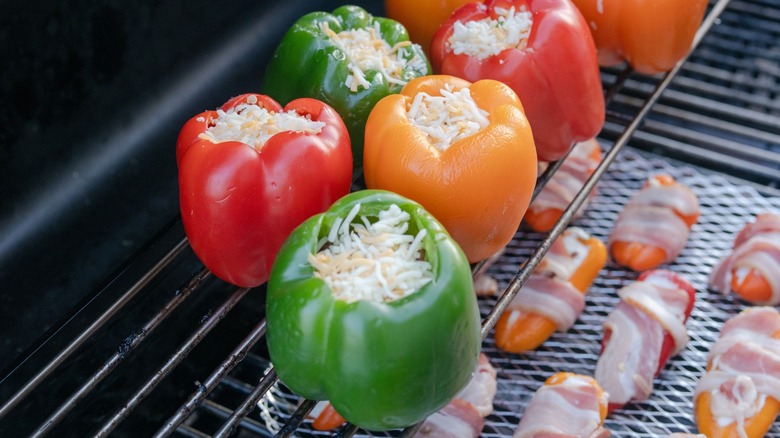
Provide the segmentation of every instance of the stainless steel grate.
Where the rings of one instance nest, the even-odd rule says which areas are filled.
[[[134,425],[150,421],[159,435],[204,436],[269,436],[275,425],[283,427],[282,435],[314,435],[303,418],[313,404],[300,401],[278,384],[264,352],[263,290],[234,289],[214,279],[190,254],[179,225],[174,223],[159,240],[112,280],[108,287],[0,381],[0,430],[40,436],[51,432],[135,435]],[[652,398],[614,413],[606,423],[616,436],[663,436],[673,431],[694,431],[691,414],[691,393],[723,321],[742,306],[737,300],[708,293],[704,287],[710,267],[728,250],[734,233],[754,214],[765,209],[780,210],[780,2],[776,0],[733,0],[687,63],[666,78],[636,76],[625,70],[603,69],[602,78],[609,95],[608,120],[601,137],[612,150],[590,184],[598,184],[598,194],[585,216],[575,223],[605,240],[621,206],[651,172],[665,170],[692,187],[702,200],[702,215],[684,252],[670,268],[684,274],[701,292],[688,325],[692,341],[682,354],[672,360],[657,381]],[[502,260],[488,269],[508,291],[502,299],[481,299],[486,338],[483,348],[499,371],[499,392],[483,436],[510,436],[534,390],[554,371],[593,372],[601,337],[601,324],[616,302],[615,291],[636,275],[610,265],[604,269],[588,296],[586,311],[570,332],[556,335],[535,352],[512,356],[496,349],[488,331],[493,322],[569,219],[568,215],[548,236],[520,230]],[[709,25],[729,2],[713,1]],[[338,432],[339,437],[361,432],[349,426]],[[62,369],[69,373],[65,382],[55,377]],[[769,436],[780,437],[780,427],[774,427]],[[197,370],[182,370],[192,363],[200,364]],[[575,201],[572,212],[584,197],[584,192]],[[112,346],[100,347],[99,339]],[[636,150],[621,150],[628,144]]]

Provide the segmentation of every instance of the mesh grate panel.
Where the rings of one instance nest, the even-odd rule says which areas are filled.
[[[605,241],[619,212],[630,196],[640,188],[648,176],[663,171],[692,188],[701,202],[701,218],[691,231],[689,241],[675,263],[664,267],[681,274],[697,288],[697,301],[687,325],[691,339],[682,353],[672,358],[656,381],[650,400],[632,403],[608,417],[606,425],[616,437],[662,437],[674,432],[695,432],[692,397],[697,381],[703,373],[710,347],[717,338],[724,321],[739,312],[746,305],[733,297],[707,292],[706,285],[710,269],[730,250],[735,234],[757,213],[768,210],[780,211],[780,199],[764,197],[750,187],[736,186],[720,176],[705,175],[689,167],[677,168],[657,159],[649,160],[630,150],[622,152],[599,184],[597,194],[583,217],[573,223]],[[498,372],[498,387],[493,414],[487,419],[482,437],[511,436],[532,394],[553,372],[566,371],[592,375],[598,358],[602,333],[601,325],[618,301],[616,291],[636,278],[638,274],[608,263],[588,292],[585,310],[572,329],[565,333],[556,333],[536,351],[521,355],[506,353],[496,348],[491,335],[482,345]],[[520,230],[501,259],[487,270],[504,290],[520,266],[537,246],[542,234]],[[261,402],[262,416],[252,417],[270,426],[265,417],[282,424],[297,406],[296,397],[281,387]],[[299,436],[330,435],[311,430],[307,421],[298,431]],[[495,304],[495,299],[480,299],[483,318]],[[767,437],[780,437],[780,425],[774,425]]]

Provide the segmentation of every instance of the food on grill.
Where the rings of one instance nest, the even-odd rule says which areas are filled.
[[[394,20],[373,16],[359,6],[347,5],[335,9],[332,13],[312,12],[298,19],[283,37],[267,67],[263,88],[264,92],[283,103],[299,97],[312,97],[323,101],[332,106],[342,116],[351,137],[356,171],[362,167],[364,130],[367,117],[375,104],[386,95],[397,93],[412,78],[430,74],[430,65],[421,47],[410,42],[406,28]]]
[[[596,138],[577,144],[531,204],[524,218],[525,223],[533,230],[539,232],[546,232],[550,231],[595,170],[602,158],[601,148]],[[587,207],[588,202],[596,194],[595,189],[576,213],[575,218],[581,216]]]
[[[432,39],[439,27],[451,14],[458,7],[473,0],[444,0],[430,1],[408,0],[385,0],[384,5],[387,16],[403,24],[409,33],[410,40],[421,45],[425,52],[429,52]]]
[[[350,194],[335,203],[324,213],[313,216],[292,232],[279,253],[268,283],[266,313],[268,350],[275,370],[282,382],[298,395],[312,400],[330,400],[337,412],[350,422],[367,430],[382,430],[413,425],[446,405],[468,382],[477,364],[481,342],[481,323],[469,265],[463,253],[439,222],[418,204],[396,194],[384,191],[366,190]]]
[[[675,260],[687,243],[690,228],[695,224],[699,216],[699,203],[695,194],[686,186],[677,182],[668,174],[659,174],[649,178],[643,189],[638,192],[631,198],[618,217],[609,239],[610,254],[615,262],[636,271],[645,271]]]
[[[525,410],[514,434],[514,438],[571,437],[582,437],[597,438],[610,436],[610,432],[602,426],[607,413],[607,402],[608,396],[601,388],[596,380],[589,376],[563,372],[553,375],[537,390]]]
[[[699,431],[710,437],[737,437],[754,438],[763,437],[772,425],[780,409],[780,313],[773,307],[753,307],[742,311],[724,324],[719,338],[711,348],[707,371],[701,378],[695,391],[695,411]]]
[[[646,74],[652,74],[669,71],[689,52],[695,35],[700,25],[708,5],[708,0],[655,0],[650,2],[643,0],[572,0],[590,25],[598,52],[599,63],[604,66],[614,66],[626,60],[636,71]]]
[[[641,274],[637,281],[622,288],[618,293],[621,300],[605,321],[601,353],[596,365],[595,376],[601,386],[609,395],[610,401],[609,405],[610,411],[620,408],[631,400],[646,400],[652,391],[654,377],[660,374],[669,357],[678,354],[688,342],[688,336],[685,324],[694,305],[695,290],[689,282],[675,273],[667,270],[653,270]]]
[[[607,257],[605,246],[601,241],[578,228],[573,227],[566,230],[553,244],[543,259],[501,316],[495,327],[495,341],[497,346],[506,351],[516,353],[535,349],[550,337],[556,331],[566,332],[575,322],[584,309],[586,292],[604,265]]]
[[[602,128],[605,117],[605,105],[594,43],[587,23],[569,0],[488,0],[483,2],[469,3],[457,9],[435,34],[431,48],[431,62],[436,73],[449,74],[471,81],[494,79],[506,83],[518,94],[531,124],[539,160],[552,161],[562,158],[576,142],[593,138]]]
[[[222,280],[244,287],[258,286],[267,280],[275,255],[289,233],[298,225],[312,215],[323,211],[335,201],[349,192],[352,174],[352,157],[348,132],[337,112],[326,104],[313,99],[297,99],[283,107],[267,96],[256,94],[244,94],[233,98],[217,110],[200,113],[185,123],[178,137],[176,150],[181,214],[185,232],[195,253],[207,268]]]
[[[725,293],[734,292],[747,301],[755,304],[766,305],[775,305],[780,304],[780,215],[771,213],[763,213],[756,216],[755,221],[745,225],[735,239],[732,252],[720,262],[712,271],[709,283],[711,289]]]
[[[373,108],[366,126],[364,173],[367,187],[392,191],[419,202],[444,225],[466,254],[469,262],[476,262],[491,256],[503,248],[513,237],[529,204],[536,181],[537,163],[531,129],[523,113],[522,105],[514,92],[507,86],[497,81],[485,80],[472,83],[451,76],[439,75],[419,78],[410,81],[399,94],[387,96]]]
[[[485,354],[481,354],[477,367],[472,378],[467,385],[447,406],[428,417],[423,423],[415,436],[420,437],[469,437],[476,438],[480,435],[484,426],[484,418],[490,415],[493,411],[493,401],[497,388],[497,373],[490,363],[488,358]]]
[[[436,437],[454,436],[459,437],[478,437],[484,425],[484,418],[491,414],[493,410],[493,400],[495,396],[497,387],[496,378],[497,373],[490,363],[488,357],[484,354],[480,354],[476,370],[468,384],[460,393],[443,408],[429,416],[422,424],[416,436],[425,437],[429,436]],[[321,401],[309,415],[314,418],[312,425],[316,430],[331,430],[342,425],[346,420],[337,413],[330,403]]]

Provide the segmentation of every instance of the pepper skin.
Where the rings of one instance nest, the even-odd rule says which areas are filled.
[[[477,363],[481,344],[480,317],[469,266],[464,255],[439,222],[418,204],[393,193],[383,191],[365,190],[350,194],[335,203],[324,213],[313,216],[291,233],[278,255],[268,284],[267,307],[267,340],[271,360],[281,381],[300,396],[316,400],[330,400],[333,406],[347,421],[367,430],[383,430],[408,426],[417,422],[446,405],[468,382]],[[425,260],[432,264],[433,280],[412,294],[394,301],[380,302],[361,300],[349,303],[335,298],[330,288],[323,279],[316,277],[308,256],[317,252],[318,240],[326,236],[337,219],[344,219],[358,202],[361,206],[360,214],[371,217],[395,204],[410,215],[409,233],[414,234],[420,229],[428,230],[422,245]]]
[[[653,74],[668,71],[689,52],[695,35],[701,23],[708,4],[708,0],[573,0],[589,24],[598,50],[599,63],[604,66],[616,65],[626,60],[638,73]]]
[[[419,202],[441,222],[467,255],[469,262],[477,262],[498,252],[512,239],[528,207],[536,183],[537,163],[532,133],[518,96],[507,86],[497,81],[485,80],[471,83],[452,76],[439,75],[420,78],[410,81],[399,94],[386,97],[376,105],[367,122],[364,164],[366,187],[390,190]],[[440,96],[445,85],[451,85],[454,91],[467,87],[478,106],[489,113],[490,124],[475,134],[457,141],[442,153],[435,148],[428,137],[409,120],[407,110],[419,92]]]
[[[283,108],[271,98],[257,94],[243,94],[230,100],[220,108],[225,111],[247,102],[247,98],[258,99],[256,104],[272,112],[293,111],[325,124],[318,134],[284,131],[272,136],[259,151],[247,144],[236,141],[216,143],[201,136],[214,122],[218,115],[216,111],[207,111],[197,115],[185,123],[178,138],[176,151],[179,174],[180,204],[183,225],[191,246],[203,264],[220,279],[242,287],[256,287],[267,280],[275,255],[286,237],[295,227],[312,215],[323,211],[334,201],[349,192],[352,176],[352,157],[347,129],[334,109],[314,99],[297,99]]]
[[[460,77],[471,82],[483,79],[494,79],[509,85],[518,95],[524,106],[532,128],[539,161],[554,161],[563,157],[576,142],[585,141],[597,135],[603,126],[605,117],[605,104],[594,42],[585,20],[569,0],[487,0],[483,3],[469,3],[456,10],[437,32],[431,45],[431,61],[435,72]],[[531,13],[533,22],[526,48],[510,48],[480,60],[465,53],[455,54],[448,40],[453,33],[455,22],[465,22],[497,17],[496,8],[509,9],[513,7],[518,11],[524,8]]]
[[[425,52],[429,53],[432,38],[441,24],[447,20],[455,9],[474,0],[385,0],[384,3],[387,16],[403,24],[407,30],[412,41],[421,45]]]
[[[350,71],[348,58],[320,28],[321,23],[327,22],[330,29],[337,33],[346,30],[370,28],[378,22],[382,38],[392,46],[410,39],[404,26],[393,20],[373,16],[360,7],[348,5],[335,9],[332,13],[312,12],[298,19],[283,37],[268,65],[262,90],[281,103],[300,97],[311,97],[322,101],[335,108],[348,128],[352,144],[356,173],[362,165],[362,156],[364,129],[367,117],[373,107],[381,98],[400,91],[404,84],[389,83],[377,70],[366,71],[366,80],[371,84],[370,88],[361,88],[353,93],[346,84]],[[413,44],[399,50],[405,60],[420,57],[424,62],[424,68],[420,70],[407,69],[402,76],[404,83],[415,77],[431,74],[430,65],[421,47]]]

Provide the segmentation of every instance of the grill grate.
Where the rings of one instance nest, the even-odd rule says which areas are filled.
[[[733,237],[745,221],[762,210],[780,210],[780,9],[778,0],[733,0],[687,63],[667,77],[641,77],[624,70],[603,69],[602,76],[609,99],[607,124],[600,137],[612,148],[590,185],[598,182],[598,194],[578,225],[605,240],[618,211],[650,173],[663,170],[692,187],[702,201],[702,219],[693,229],[688,246],[670,268],[685,275],[699,290],[698,300],[688,324],[692,341],[679,357],[673,358],[657,381],[652,398],[614,413],[606,423],[615,436],[660,436],[679,431],[693,431],[691,394],[706,361],[707,353],[724,320],[743,307],[736,299],[709,294],[704,286],[709,269],[728,251]],[[285,427],[281,435],[317,435],[303,418],[314,403],[301,402],[278,382],[265,357],[263,338],[265,326],[254,310],[247,319],[241,307],[262,308],[262,288],[250,290],[231,288],[211,277],[187,249],[176,224],[160,239],[159,248],[152,248],[116,277],[105,291],[105,304],[98,299],[84,307],[104,309],[88,322],[69,321],[24,362],[1,379],[0,431],[30,430],[33,436],[90,427],[101,437],[111,433],[133,435],[132,425],[122,425],[145,404],[153,404],[169,387],[179,388],[174,408],[153,417],[158,435],[199,436],[267,436],[278,427]],[[636,275],[608,264],[588,294],[586,311],[568,333],[556,334],[534,353],[513,356],[497,350],[487,330],[569,219],[568,214],[548,236],[521,230],[498,263],[487,269],[509,292],[501,299],[480,299],[486,337],[483,348],[499,372],[494,414],[488,417],[483,436],[510,436],[534,390],[554,371],[593,372],[601,338],[601,324],[616,302],[615,292]],[[199,375],[194,392],[178,383],[168,384],[197,354],[202,340],[210,349],[221,343],[227,345],[209,365],[184,376]],[[139,301],[154,309],[136,318],[131,328],[122,327],[114,350],[91,350],[97,339],[113,328],[118,314],[133,310]],[[104,397],[112,401],[100,410],[100,423],[83,424],[73,419],[92,412]],[[142,357],[163,340],[166,344],[165,360],[147,363]],[[53,370],[84,368],[68,385],[55,380]],[[714,1],[708,24],[728,4],[728,0]],[[114,370],[138,367],[138,373],[117,377]],[[338,432],[339,437],[361,432],[349,426]],[[230,339],[219,327],[227,324],[234,333]],[[119,392],[113,398],[101,395],[109,388]],[[780,437],[780,426],[774,426],[769,436]],[[23,418],[20,430],[10,420]],[[171,290],[180,285],[172,297],[160,292]],[[619,151],[629,141],[634,150]],[[188,281],[181,273],[197,273]],[[697,163],[696,169],[677,162]],[[584,197],[584,192],[575,202],[571,212]],[[182,325],[194,317],[196,324]]]

